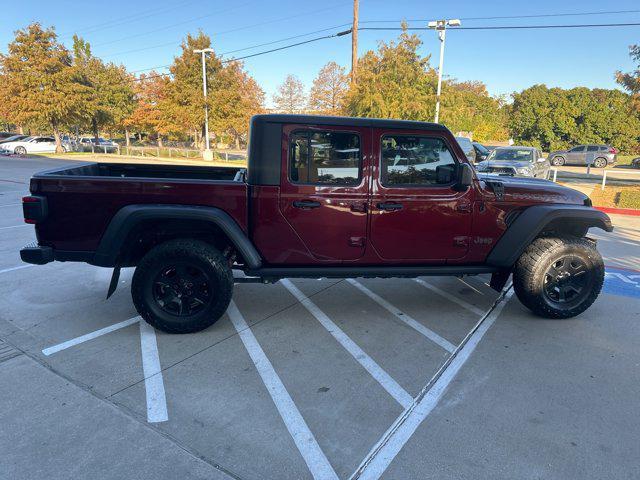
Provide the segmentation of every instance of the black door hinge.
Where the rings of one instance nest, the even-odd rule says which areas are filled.
[[[504,185],[502,182],[494,181],[485,181],[485,182],[491,189],[494,192],[496,199],[500,201],[504,199]]]

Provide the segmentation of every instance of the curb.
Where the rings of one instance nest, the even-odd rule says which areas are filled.
[[[605,213],[617,214],[621,215],[636,216],[640,216],[640,210],[636,209],[613,208],[609,207],[599,207],[595,206],[596,209]]]

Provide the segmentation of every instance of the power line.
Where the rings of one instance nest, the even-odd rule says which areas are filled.
[[[166,30],[206,18],[228,12],[248,5],[255,2],[255,0],[238,5],[234,5],[233,7],[220,10],[203,15],[195,17],[159,28],[124,37],[118,38],[118,39],[93,45],[91,46],[97,47],[112,44],[131,39]]]
[[[553,25],[524,25],[502,26],[489,26],[467,27],[455,27],[454,31],[463,30],[496,30],[519,29],[539,29],[572,28],[587,28],[610,27],[617,27],[640,26],[640,22],[635,22],[633,23],[618,23],[596,24],[575,24]],[[359,29],[361,30],[392,31],[400,31],[404,29],[401,27],[363,27]],[[420,30],[431,30],[427,27],[407,27],[406,29],[411,31]]]
[[[351,29],[328,35],[323,36],[275,48],[239,57],[230,58],[230,59],[221,60],[221,63],[229,63],[267,54],[291,48],[298,46],[315,42],[322,40],[343,36],[351,33]],[[136,81],[143,81],[149,79],[165,76],[171,76],[171,73],[160,73],[158,74],[150,75],[133,80]],[[156,68],[165,68],[165,66]]]
[[[489,16],[483,17],[460,17],[461,20],[469,21],[474,20],[516,19],[535,18],[567,17],[572,16],[583,16],[604,15],[621,14],[640,13],[640,10],[617,10],[615,11],[603,11],[587,12],[565,13],[536,14],[528,15]],[[402,21],[409,22],[427,22],[433,19],[405,19],[403,20],[372,20],[360,21],[360,23],[401,23]]]
[[[209,35],[212,37],[214,36],[219,37],[225,34],[257,27],[292,19],[317,13],[335,9],[338,4],[331,4],[333,5],[312,11],[297,14],[285,17],[282,17],[250,25],[235,28],[219,32],[215,32]],[[178,42],[173,40],[172,42],[164,43],[116,53],[108,55],[102,55],[103,58],[110,58],[132,53],[174,45]],[[342,5],[345,3],[341,2],[339,4]]]
[[[70,38],[74,35],[80,32],[89,33],[122,25],[132,23],[176,9],[181,8],[190,4],[195,3],[199,0],[188,0],[160,10],[155,10],[150,13],[142,13],[120,17],[95,25],[81,28],[76,30],[72,33],[71,32],[62,34],[59,38],[63,39],[66,38]]]
[[[220,53],[219,55],[222,56],[261,47],[275,44],[294,39],[300,38],[318,33],[345,27],[351,25],[351,23],[346,23],[310,32],[308,32],[303,34],[287,37],[272,41],[254,45],[241,48]],[[132,71],[129,73],[136,73],[158,69],[163,68],[167,68],[171,65],[162,65],[160,66],[151,67]]]

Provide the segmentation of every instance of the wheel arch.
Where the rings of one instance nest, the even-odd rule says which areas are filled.
[[[557,234],[570,234],[576,236],[584,236],[590,227],[596,227],[609,232],[613,230],[610,218],[603,212],[587,206],[549,204],[551,205],[538,205],[529,207],[523,211],[510,223],[508,228],[488,255],[486,263],[491,266],[502,268],[511,268],[525,249],[532,241],[541,236]]]
[[[226,246],[232,246],[250,268],[259,268],[262,264],[261,256],[235,220],[223,210],[213,207],[208,207],[177,205],[130,205],[122,208],[115,214],[104,233],[94,256],[94,265],[109,267],[132,265],[148,250],[148,243],[154,244],[158,242],[182,237],[199,238],[213,243],[222,250]]]

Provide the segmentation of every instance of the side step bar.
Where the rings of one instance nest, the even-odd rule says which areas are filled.
[[[246,271],[246,275],[250,277],[256,277],[266,280],[272,280],[284,278],[390,278],[397,277],[412,278],[420,276],[458,276],[496,273],[499,269],[495,267],[481,265],[477,266],[468,266],[440,265],[438,266],[418,266],[368,267],[357,266],[325,267],[269,267]]]

